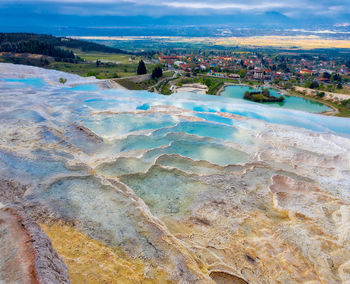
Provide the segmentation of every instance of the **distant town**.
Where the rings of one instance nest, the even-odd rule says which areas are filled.
[[[159,88],[148,89],[165,94],[182,91],[188,91],[218,95],[227,84],[242,84],[254,86],[268,86],[288,91],[289,94],[300,96],[307,96],[342,110],[341,113],[347,114],[350,107],[350,61],[340,57],[331,58],[318,55],[299,54],[290,52],[272,53],[251,51],[253,52],[234,52],[230,55],[202,54],[182,54],[160,55],[152,60],[152,64],[160,64],[164,69],[179,75],[164,80],[167,83]]]
[[[255,87],[271,87],[293,96],[304,96],[327,105],[335,110],[335,114],[341,116],[350,116],[350,69],[349,50],[336,48],[304,50],[297,49],[242,47],[234,47],[190,44],[185,47],[172,45],[168,47],[166,41],[159,50],[136,51],[126,50],[110,42],[109,46],[100,43],[66,37],[56,37],[47,35],[25,34],[0,34],[0,62],[31,65],[77,74],[83,76],[106,80],[108,86],[116,85],[132,90],[145,90],[165,95],[181,92],[193,92],[202,94],[219,95],[227,86],[240,84]]]
[[[159,61],[165,65],[168,69],[181,72],[188,77],[199,74],[206,74],[213,77],[250,81],[279,83],[284,82],[284,85],[289,86],[285,83],[302,84],[306,84],[306,87],[330,91],[337,89],[342,89],[343,85],[349,85],[350,79],[350,61],[334,60],[328,60],[319,56],[305,56],[275,55],[269,56],[256,53],[238,53],[231,56],[219,56],[211,55],[207,56],[197,55],[183,55],[159,56]]]

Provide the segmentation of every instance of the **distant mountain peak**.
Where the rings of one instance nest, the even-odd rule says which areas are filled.
[[[290,18],[282,13],[275,11],[268,11],[264,13],[266,14],[264,15],[272,17],[277,17],[281,18],[290,19]]]

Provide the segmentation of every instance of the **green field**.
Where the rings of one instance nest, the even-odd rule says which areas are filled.
[[[97,60],[103,61],[120,64],[138,64],[139,60],[141,60],[141,57],[132,55],[124,54],[103,53],[99,52],[82,52],[78,50],[74,50],[75,55],[76,55],[85,60],[89,62],[94,62]]]
[[[70,73],[73,73],[82,76],[94,76],[99,79],[104,79],[125,77],[132,76],[136,75],[137,65],[133,64],[116,64],[108,63],[101,65],[97,67],[95,63],[81,63],[73,64],[75,63],[57,62],[53,62],[45,68],[53,69]]]
[[[82,60],[75,63],[61,61],[57,61],[50,59],[45,63],[39,59],[29,56],[25,58],[5,57],[0,57],[0,62],[4,62],[37,66],[49,69],[53,69],[86,77],[87,76],[94,76],[99,79],[106,79],[136,76],[137,67],[140,60],[142,59],[146,62],[146,59],[139,56],[124,54],[113,53],[93,52],[83,52],[78,49],[73,49],[74,54],[82,59]],[[152,64],[145,64],[149,73],[152,69]],[[99,60],[99,64],[95,62]]]
[[[106,53],[98,52],[83,52],[79,50],[74,50],[75,55],[76,55],[83,59],[85,62],[75,64],[62,62],[52,62],[49,67],[50,68],[55,69],[66,72],[77,74],[81,76],[95,76],[99,79],[119,78],[133,76],[137,75],[136,72],[138,63],[142,58],[138,56],[123,54]],[[152,67],[148,65],[146,69],[151,70]],[[96,61],[100,61],[100,63],[96,65]]]

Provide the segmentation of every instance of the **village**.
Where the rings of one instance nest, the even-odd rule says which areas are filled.
[[[212,52],[214,54],[171,54],[154,56],[149,63],[163,66],[164,74],[172,74],[171,77],[161,79],[156,88],[151,87],[147,90],[167,95],[172,93],[187,92],[202,94],[219,95],[229,85],[242,85],[259,87],[274,88],[285,94],[296,96],[303,96],[327,105],[342,115],[348,115],[350,107],[350,62],[343,57],[302,54],[287,52],[280,52],[276,53],[270,52],[240,52],[222,55]]]
[[[307,59],[302,56],[290,56],[281,54],[269,56],[256,53],[237,53],[230,56],[210,56],[192,55],[188,54],[182,55],[159,56],[159,61],[165,65],[169,70],[177,70],[188,76],[200,74],[206,74],[213,77],[251,81],[268,82],[281,81],[297,83],[316,82],[320,85],[323,84],[339,83],[347,85],[350,81],[350,61],[346,62],[341,62],[341,60],[330,60],[324,59],[319,56],[310,56]]]
[[[165,95],[186,92],[213,95],[220,95],[231,85],[248,86],[257,89],[264,87],[278,90],[279,95],[303,96],[329,106],[343,116],[350,116],[350,61],[346,50],[330,49],[312,49],[314,50],[233,47],[215,46],[204,46],[200,47],[193,45],[180,48],[174,48],[165,46],[160,50],[141,51],[137,53],[109,47],[69,38],[58,38],[39,35],[25,35],[30,40],[47,41],[58,46],[49,53],[44,50],[45,42],[40,45],[18,44],[18,36],[10,34],[2,34],[3,42],[0,49],[0,61],[10,63],[32,65],[76,74],[82,76],[105,80],[105,85],[115,88],[122,88],[132,90],[144,90]],[[61,45],[74,46],[73,50],[61,49]]]

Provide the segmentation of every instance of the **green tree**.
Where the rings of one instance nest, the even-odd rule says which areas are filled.
[[[210,88],[212,84],[213,83],[211,79],[207,78],[204,80],[204,84]]]
[[[325,92],[317,92],[316,96],[320,98],[323,98],[325,96]]]
[[[262,90],[262,94],[267,97],[271,96],[270,95],[270,93],[268,89],[267,88],[263,88]]]
[[[242,96],[246,99],[249,99],[250,95],[250,92],[249,91],[245,91],[244,96]]]
[[[334,82],[341,82],[342,80],[341,76],[339,74],[335,74],[334,77]]]
[[[322,76],[325,78],[330,79],[331,78],[331,74],[327,73],[329,72],[324,72]]]
[[[316,89],[320,86],[319,85],[317,81],[312,81],[310,85],[310,88],[312,89]]]
[[[341,103],[342,105],[349,109],[350,109],[350,99],[346,99],[348,100],[343,100]]]
[[[140,75],[147,74],[147,70],[144,62],[142,61],[144,60],[140,60],[138,66],[137,70],[137,74]]]
[[[152,79],[156,79],[162,77],[163,75],[162,68],[159,66],[157,66],[157,68],[156,66],[152,72]]]
[[[245,69],[241,69],[239,72],[240,77],[243,78],[246,76],[247,72],[247,70]]]

